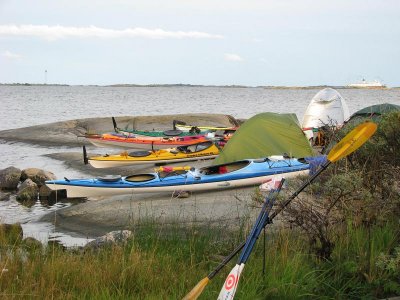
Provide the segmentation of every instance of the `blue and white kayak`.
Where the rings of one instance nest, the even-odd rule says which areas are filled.
[[[161,167],[158,172],[142,174],[136,174],[124,177],[118,176],[109,176],[90,179],[71,179],[46,181],[46,185],[53,190],[60,190],[65,189],[69,198],[81,197],[108,196],[137,193],[156,192],[195,191],[201,191],[232,188],[247,186],[257,186],[270,179],[274,179],[276,176],[288,178],[301,175],[307,175],[309,170],[310,165],[303,159],[285,159],[281,157],[270,157],[262,159],[249,159],[225,164],[199,168],[175,168]]]

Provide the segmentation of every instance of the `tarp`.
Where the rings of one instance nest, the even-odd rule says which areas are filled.
[[[287,154],[296,158],[300,158],[313,155],[312,149],[308,141],[300,127],[298,120],[295,114],[280,114],[267,112],[259,114],[251,118],[242,124],[225,146],[219,156],[214,160],[213,165],[220,164],[251,158],[254,159],[261,158],[273,155],[280,155]]]

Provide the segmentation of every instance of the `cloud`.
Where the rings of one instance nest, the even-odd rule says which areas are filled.
[[[138,38],[161,39],[220,39],[224,37],[221,35],[195,31],[168,31],[161,29],[131,28],[128,28],[120,30],[101,28],[95,26],[83,27],[69,27],[57,25],[58,26],[38,25],[0,25],[0,36],[21,36],[36,37],[48,40],[55,40],[63,38]]]
[[[18,59],[22,58],[22,56],[18,54],[10,52],[11,51],[4,51],[2,54],[2,56],[6,58],[11,60],[12,59]]]
[[[237,54],[229,53],[225,53],[224,55],[224,59],[228,61],[237,61],[235,62],[243,61],[243,59]]]

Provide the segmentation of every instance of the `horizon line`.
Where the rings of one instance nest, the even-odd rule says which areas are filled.
[[[353,87],[345,85],[330,85],[326,84],[316,85],[261,85],[253,86],[249,85],[233,84],[223,84],[219,85],[207,84],[201,84],[179,83],[165,84],[161,83],[145,84],[125,83],[107,84],[77,84],[55,83],[31,83],[27,82],[23,83],[17,83],[0,83],[0,85],[19,86],[23,85],[28,86],[87,86],[110,87],[175,87],[181,86],[192,87],[221,87],[244,88],[289,88],[316,88],[327,87],[342,89],[383,89],[400,88],[400,86],[396,86],[390,87],[387,86],[383,87]]]

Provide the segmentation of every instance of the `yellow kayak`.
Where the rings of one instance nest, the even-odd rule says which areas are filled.
[[[84,150],[84,161],[86,165],[88,163],[96,168],[103,168],[127,166],[132,165],[147,164],[170,163],[189,161],[204,159],[211,159],[216,157],[219,153],[219,148],[212,140],[199,143],[167,149],[163,149],[154,151],[137,151],[129,152],[125,151],[117,155],[108,155],[87,157],[85,147]]]

